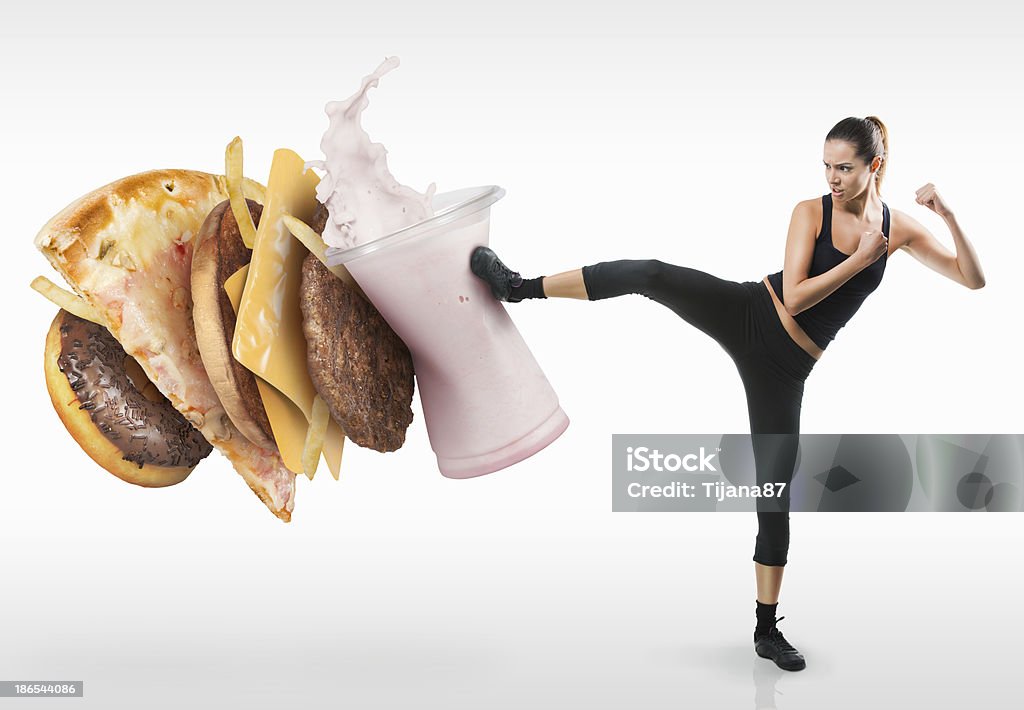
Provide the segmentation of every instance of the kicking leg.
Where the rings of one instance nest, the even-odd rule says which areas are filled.
[[[570,298],[588,300],[582,269],[576,269],[571,271],[564,272],[551,276],[542,277],[542,291],[545,297]]]
[[[638,294],[667,307],[683,319],[718,342],[735,358],[748,350],[751,344],[751,329],[749,323],[749,291],[739,283],[722,279],[696,269],[665,263],[658,259],[603,262],[581,268],[582,275],[590,300],[598,300],[630,294]]]
[[[670,264],[657,260],[622,260],[600,263],[546,277],[526,280],[503,264],[490,248],[480,247],[474,251],[471,261],[472,272],[489,283],[496,298],[512,302],[530,298],[563,297],[593,300],[600,300],[630,294],[642,295],[669,308],[682,318],[719,342],[734,358],[749,348],[752,330],[749,325],[749,292],[739,283],[722,279],[695,269]]]

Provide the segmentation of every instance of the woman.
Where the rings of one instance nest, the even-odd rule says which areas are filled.
[[[828,345],[882,279],[889,256],[901,248],[934,271],[974,290],[986,283],[977,257],[947,203],[930,183],[916,191],[916,200],[945,219],[957,252],[951,255],[916,219],[886,206],[879,193],[889,156],[887,130],[877,117],[843,119],[828,133],[824,146],[824,165],[829,194],[799,203],[794,210],[788,233],[783,270],[756,282],[733,283],[699,271],[654,260],[626,260],[600,263],[548,277],[523,280],[486,247],[476,248],[471,259],[471,271],[489,283],[495,298],[513,303],[532,298],[561,297],[596,300],[630,294],[641,294],[674,310],[679,316],[716,340],[734,360],[745,388],[751,433],[788,436],[753,437],[757,483],[791,481],[797,452],[800,409],[805,379]],[[784,498],[777,513],[758,508],[758,528],[754,557],[757,592],[754,640],[756,652],[787,671],[805,668],[805,658],[779,632],[775,615],[789,544],[789,500]]]

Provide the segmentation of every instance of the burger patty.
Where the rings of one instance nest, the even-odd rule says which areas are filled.
[[[403,445],[406,431],[413,418],[411,404],[414,388],[413,363],[408,348],[372,304],[334,275],[312,254],[308,254],[303,263],[300,297],[309,373],[317,392],[327,405],[332,417],[340,424],[348,438],[358,445],[382,452],[395,451]],[[326,208],[314,220],[313,228],[321,233],[326,219]]]
[[[310,226],[321,237],[327,221],[329,217],[329,213],[326,205],[318,202],[311,221]]]

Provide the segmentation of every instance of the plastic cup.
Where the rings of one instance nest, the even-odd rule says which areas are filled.
[[[435,217],[352,249],[327,249],[327,260],[330,265],[344,264],[363,291],[411,351],[428,435],[442,475],[452,478],[467,478],[493,472],[521,461],[547,446],[565,431],[569,422],[555,393],[502,304],[493,297],[486,283],[474,276],[468,267],[473,248],[488,244],[490,207],[506,193],[498,186],[485,186],[438,194],[432,199]]]

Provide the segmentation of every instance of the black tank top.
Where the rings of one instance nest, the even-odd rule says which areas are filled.
[[[887,253],[862,270],[820,302],[796,315],[795,320],[808,335],[823,350],[860,307],[867,296],[879,286],[887,263]],[[824,194],[822,198],[823,217],[821,231],[816,240],[808,278],[825,273],[850,257],[835,247],[832,240],[832,194]],[[767,276],[778,298],[784,303],[783,286],[783,271]],[[890,221],[890,211],[883,201],[883,218],[882,233],[889,237]]]

